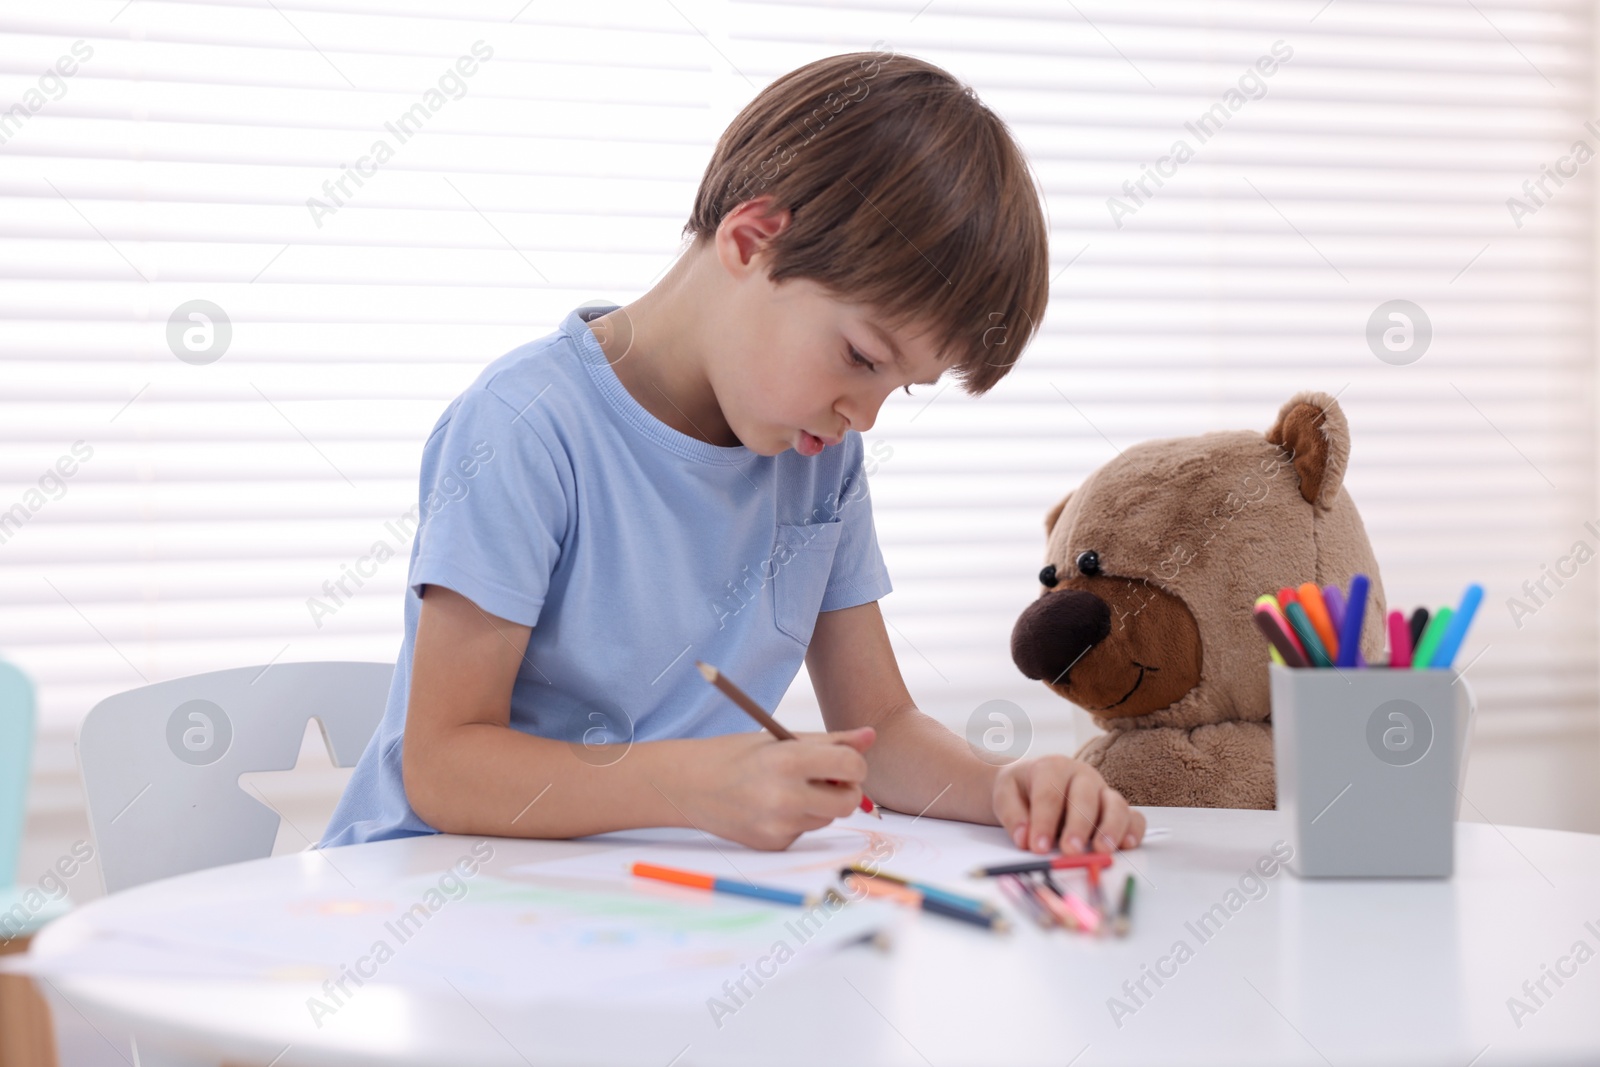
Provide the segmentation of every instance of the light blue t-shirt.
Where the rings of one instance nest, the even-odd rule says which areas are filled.
[[[570,742],[574,757],[603,765],[620,758],[625,742],[713,736],[759,728],[697,672],[696,659],[718,666],[764,708],[774,709],[799,671],[818,613],[871,602],[892,591],[874,532],[861,435],[854,431],[813,458],[790,450],[768,458],[741,446],[719,447],[680,433],[646,411],[621,384],[587,322],[615,306],[575,308],[555,332],[497,358],[446,408],[423,448],[417,517],[404,610],[405,632],[383,720],[364,751],[320,843],[322,847],[436,832],[411,809],[403,789],[401,752],[422,586],[449,586],[489,613],[533,628],[511,696],[510,725],[520,731]]]

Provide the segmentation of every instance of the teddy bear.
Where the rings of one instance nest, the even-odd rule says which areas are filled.
[[[1276,806],[1267,645],[1252,621],[1256,597],[1307,582],[1347,589],[1352,575],[1364,572],[1372,582],[1359,645],[1365,662],[1381,663],[1386,606],[1377,564],[1360,515],[1343,484],[1350,450],[1350,428],[1334,396],[1306,390],[1289,399],[1266,434],[1241,430],[1149,441],[1125,449],[1050,508],[1045,518],[1047,546],[1038,595],[1017,618],[1011,638],[1012,659],[1023,674],[1088,712],[1101,732],[1076,753],[1134,805],[1272,809]]]

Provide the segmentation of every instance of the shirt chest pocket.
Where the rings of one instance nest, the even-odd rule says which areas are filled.
[[[803,645],[809,643],[828,582],[843,525],[842,520],[805,524],[779,524],[776,529],[773,558],[775,570],[773,581],[774,620],[778,629]]]

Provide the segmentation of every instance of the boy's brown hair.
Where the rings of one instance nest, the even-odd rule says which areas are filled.
[[[929,331],[943,357],[955,356],[951,372],[969,394],[982,395],[1004,377],[1038,329],[1048,298],[1048,232],[1034,175],[1008,127],[965,84],[933,64],[905,55],[878,51],[831,55],[775,79],[744,108],[722,134],[700,184],[684,235],[708,240],[726,215],[743,202],[770,195],[775,209],[788,208],[791,222],[772,242],[770,280],[810,278],[840,299],[874,308],[894,330]]]

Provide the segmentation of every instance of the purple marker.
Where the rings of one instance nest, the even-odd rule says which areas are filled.
[[[1342,623],[1345,607],[1345,601],[1343,593],[1337,585],[1328,585],[1323,587],[1323,598],[1330,621],[1336,634],[1342,633]]]

